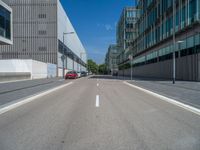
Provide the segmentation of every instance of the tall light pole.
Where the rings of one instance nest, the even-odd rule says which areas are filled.
[[[132,64],[133,56],[132,55],[129,55],[130,64],[131,68],[131,80],[132,82],[133,72]]]
[[[195,56],[197,64],[196,66],[196,80],[200,80],[198,79],[198,75],[197,74],[198,74],[198,70],[199,64],[198,65],[199,60],[198,55],[197,44],[195,42]],[[198,40],[199,38],[199,36],[200,32],[198,31],[196,31],[197,36],[198,34]],[[199,40],[198,43],[199,42],[200,42]]]
[[[74,70],[74,61],[75,59],[73,55],[73,57],[73,72]]]
[[[80,56],[81,62],[82,60],[82,55],[87,53],[83,52],[82,52],[81,51]],[[80,67],[80,73],[82,70],[82,64]]]
[[[65,42],[65,35],[69,34],[73,34],[76,32],[70,32],[64,33],[63,31],[63,50],[61,59],[62,59],[63,66],[62,70],[63,68],[63,79],[65,76],[65,71],[64,66],[65,56],[64,52]],[[66,56],[66,61],[67,61],[67,57]],[[67,66],[67,62],[66,63],[66,68]]]
[[[176,32],[175,27],[175,17],[176,9],[175,0],[173,0],[173,84],[175,84],[176,76],[176,62],[175,58],[176,60],[175,51],[176,45],[175,32]]]

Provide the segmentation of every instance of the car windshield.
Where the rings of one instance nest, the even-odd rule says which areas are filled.
[[[75,74],[77,72],[71,71],[66,74]]]

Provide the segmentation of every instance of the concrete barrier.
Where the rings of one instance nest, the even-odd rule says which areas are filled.
[[[0,79],[1,77],[0,81],[21,80],[24,79],[40,79],[56,77],[57,75],[57,65],[53,64],[51,64],[29,59],[8,59],[6,60],[0,60],[0,72],[1,74]]]
[[[29,72],[21,72],[13,73],[9,72],[7,73],[0,73],[0,82],[9,81],[18,80],[22,80],[31,79],[31,73]]]

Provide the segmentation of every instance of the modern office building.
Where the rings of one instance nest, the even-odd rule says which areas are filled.
[[[13,27],[14,31],[13,40],[13,45],[9,46],[0,46],[0,59],[31,59],[43,62],[49,63],[56,64],[58,68],[58,75],[61,76],[62,75],[63,61],[64,59],[64,66],[65,70],[86,70],[86,61],[87,59],[86,52],[79,38],[70,21],[59,0],[10,0],[2,0],[6,3],[13,9]],[[60,58],[63,54],[63,59]]]
[[[176,64],[176,79],[185,80],[191,80],[200,81],[200,14],[200,0],[138,0],[137,10],[138,10],[137,16],[138,20],[136,25],[137,27],[137,38],[134,40],[132,48],[133,54],[133,58],[132,65],[134,66],[133,70],[133,74],[136,76],[154,77],[161,78],[166,78],[171,79],[173,76],[173,53],[175,50]],[[130,69],[126,73],[130,75]],[[175,38],[173,41],[173,33]]]
[[[10,7],[2,1],[0,0],[0,45],[11,44],[13,43],[13,34],[12,17],[12,11],[11,7]]]
[[[132,45],[134,38],[135,40],[136,34],[136,30],[135,26],[136,18],[136,9],[133,7],[125,7],[123,10],[117,26],[117,44],[122,50],[120,56],[119,55],[120,64],[124,64],[128,59],[128,57],[131,53],[130,48]]]
[[[106,55],[105,61],[107,68],[108,73],[112,75],[114,75],[118,73],[118,62],[119,64],[118,58],[120,54],[120,50],[118,46],[115,44],[113,44],[109,46],[108,51]]]

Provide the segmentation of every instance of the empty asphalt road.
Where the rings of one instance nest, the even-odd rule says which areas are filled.
[[[97,78],[84,78],[77,80],[72,80],[73,84],[70,85],[42,97],[40,97],[31,102],[18,107],[0,115],[0,150],[200,150],[200,116],[194,113],[177,106],[169,103],[158,98],[131,87],[125,84],[120,80],[105,78]]]

